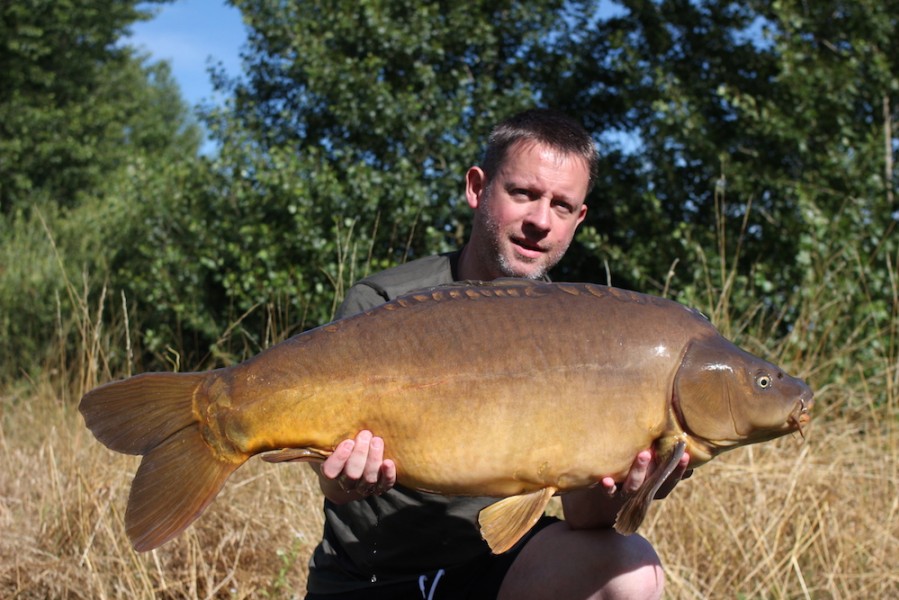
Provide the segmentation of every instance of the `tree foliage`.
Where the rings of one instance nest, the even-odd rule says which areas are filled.
[[[876,338],[893,316],[888,299],[896,287],[896,131],[899,79],[896,0],[763,1],[661,0],[500,2],[235,0],[250,33],[239,76],[212,75],[229,100],[203,116],[220,148],[218,156],[198,161],[186,154],[176,93],[166,84],[165,66],[145,66],[124,47],[105,42],[89,62],[88,84],[69,83],[63,54],[46,63],[53,36],[31,36],[19,27],[1,59],[14,70],[0,96],[6,134],[0,143],[0,200],[6,212],[46,191],[59,207],[84,206],[83,216],[107,206],[102,226],[84,225],[96,239],[82,242],[79,256],[103,256],[89,263],[108,273],[110,285],[132,297],[145,349],[158,358],[173,349],[188,364],[227,362],[270,343],[273,314],[288,333],[327,321],[346,286],[371,270],[462,244],[470,216],[463,200],[463,173],[478,161],[490,126],[515,111],[536,105],[561,108],[593,130],[602,153],[601,176],[578,240],[554,276],[558,279],[606,281],[647,292],[668,294],[718,316],[731,311],[773,321],[772,334],[804,343],[795,328],[813,321],[825,344]],[[822,288],[877,308],[865,315],[806,314]],[[110,9],[103,40],[116,36],[136,13]],[[70,20],[46,5],[44,13],[77,31],[92,32],[88,16]],[[25,14],[15,2],[3,14],[7,31]],[[76,102],[60,102],[73,90],[90,91]],[[26,96],[35,111],[13,111]],[[46,16],[29,26],[51,32]],[[148,92],[158,93],[155,109],[147,109]],[[164,147],[180,149],[160,162]],[[64,166],[42,179],[50,163]],[[147,149],[136,162],[131,149]]]
[[[608,171],[612,190],[619,190],[621,179],[631,192],[625,202],[598,202],[592,223],[611,248],[645,246],[624,274],[624,280],[645,287],[650,281],[644,273],[663,273],[683,249],[669,241],[685,236],[707,248],[714,248],[719,216],[737,225],[729,250],[732,254],[739,239],[744,272],[758,264],[768,292],[775,287],[784,289],[801,278],[800,237],[807,224],[804,202],[812,197],[816,208],[833,217],[843,210],[849,197],[865,198],[876,226],[884,230],[891,217],[891,192],[897,184],[890,174],[885,180],[885,160],[896,152],[895,141],[885,152],[884,139],[893,126],[884,120],[883,107],[896,92],[897,73],[894,11],[862,2],[835,3],[638,1],[621,3],[620,14],[595,26],[588,42],[571,47],[590,84],[577,86],[579,93],[564,89],[550,101],[635,139],[638,177],[614,164]],[[696,274],[687,271],[687,282]]]
[[[383,268],[408,258],[457,246],[463,239],[467,215],[460,207],[463,173],[480,155],[481,143],[495,120],[536,103],[539,91],[533,80],[533,69],[552,70],[566,59],[548,54],[545,40],[564,31],[556,17],[565,5],[561,1],[457,3],[406,1],[356,0],[341,2],[236,2],[250,28],[249,46],[244,52],[245,72],[235,81],[220,79],[219,84],[230,91],[232,105],[208,118],[222,146],[219,168],[228,173],[227,190],[215,206],[227,240],[215,260],[220,269],[235,277],[227,282],[228,292],[246,308],[274,290],[291,290],[313,324],[330,318],[335,291],[370,268]]]
[[[0,354],[7,373],[39,367],[49,347],[59,354],[59,344],[72,350],[78,338],[55,339],[78,317],[79,301],[97,297],[105,284],[132,291],[119,272],[109,272],[111,255],[131,252],[134,242],[145,235],[137,215],[148,206],[159,207],[159,198],[138,198],[137,173],[152,173],[156,181],[169,177],[168,165],[177,164],[187,170],[198,153],[200,134],[165,63],[150,63],[122,40],[131,24],[150,15],[135,2],[20,1],[4,2],[0,10],[0,255]],[[133,255],[129,270],[142,271]]]
[[[4,2],[0,8],[0,201],[0,212],[8,214],[28,205],[40,194],[60,206],[75,206],[82,196],[101,188],[109,174],[117,170],[136,151],[160,152],[167,145],[197,144],[197,134],[187,125],[180,97],[165,65],[145,65],[132,48],[120,43],[130,25],[151,15],[136,2],[104,1],[89,3],[51,0]],[[184,124],[173,136],[171,128]],[[165,106],[166,114],[154,109]]]

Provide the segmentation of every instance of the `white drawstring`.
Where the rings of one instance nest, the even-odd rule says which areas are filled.
[[[445,571],[441,567],[437,572],[429,590],[426,593],[425,587],[428,577],[427,575],[421,575],[419,578],[419,585],[423,600],[433,600],[434,595],[438,583]]]

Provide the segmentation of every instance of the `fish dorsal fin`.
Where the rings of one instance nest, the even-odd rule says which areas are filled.
[[[500,554],[508,550],[518,542],[524,534],[528,532],[542,515],[547,504],[558,489],[553,487],[547,487],[531,493],[508,497],[482,509],[478,518],[482,537],[488,544],[494,554]]]
[[[310,462],[324,461],[332,453],[311,448],[286,448],[263,455],[262,460],[272,463],[289,462],[295,461]]]
[[[465,288],[478,287],[482,288],[513,287],[532,287],[547,283],[549,281],[527,279],[511,277],[490,280],[465,280],[442,284],[432,289],[439,290],[457,288]]]
[[[657,468],[632,497],[627,500],[618,513],[614,527],[616,531],[624,535],[629,535],[635,533],[646,516],[650,504],[661,486],[671,474],[677,466],[686,449],[686,441],[680,440],[673,447],[664,464]]]

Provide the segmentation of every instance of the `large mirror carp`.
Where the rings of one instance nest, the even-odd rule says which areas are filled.
[[[297,335],[238,365],[207,372],[142,374],[93,389],[82,398],[80,409],[91,432],[111,450],[144,456],[130,489],[125,528],[136,550],[151,550],[181,533],[211,503],[230,474],[253,455],[275,451],[270,460],[323,459],[341,441],[366,428],[384,439],[386,456],[396,462],[399,484],[419,490],[449,495],[492,496],[499,499],[479,514],[480,531],[495,553],[506,551],[533,525],[552,495],[593,485],[606,475],[622,481],[638,451],[653,447],[662,465],[620,511],[615,528],[625,534],[637,530],[660,484],[687,450],[693,469],[726,450],[803,430],[813,398],[808,385],[724,339],[702,314],[670,300],[598,285],[500,280],[491,283],[445,286],[407,295],[375,309]]]

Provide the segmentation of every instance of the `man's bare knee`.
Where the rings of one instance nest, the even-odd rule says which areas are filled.
[[[572,530],[564,523],[558,523],[542,531],[528,543],[508,572],[501,588],[499,598],[562,598],[569,597],[602,599],[613,598],[641,598],[652,599],[661,597],[664,586],[664,577],[658,556],[648,541],[638,535],[623,536],[610,529]]]

